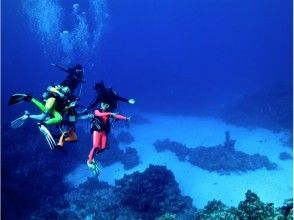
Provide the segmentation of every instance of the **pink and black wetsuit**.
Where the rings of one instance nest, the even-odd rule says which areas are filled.
[[[96,153],[98,153],[102,151],[106,148],[107,144],[107,136],[110,131],[110,124],[109,120],[111,116],[117,119],[127,120],[128,118],[122,115],[116,114],[111,113],[113,112],[105,112],[100,109],[96,109],[94,112],[94,117],[92,122],[92,126],[91,131],[92,129],[93,146],[90,152],[89,157],[89,162],[92,162],[94,157]]]

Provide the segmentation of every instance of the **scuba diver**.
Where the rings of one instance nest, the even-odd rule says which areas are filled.
[[[22,126],[27,119],[33,119],[39,121],[38,125],[39,129],[45,137],[51,149],[53,149],[56,144],[52,136],[49,131],[46,127],[46,125],[52,125],[60,123],[63,119],[61,113],[56,110],[56,106],[60,105],[62,103],[67,102],[70,91],[69,87],[60,85],[55,86],[49,86],[44,94],[43,93],[44,104],[31,96],[32,95],[26,94],[15,94],[10,97],[8,105],[14,105],[25,101],[33,103],[36,107],[40,109],[42,113],[38,115],[33,115],[26,111],[24,115],[11,122],[11,127],[15,129]]]
[[[43,96],[45,104],[41,102],[27,94],[16,94],[12,95],[9,101],[9,105],[13,105],[25,101],[30,101],[38,107],[42,112],[41,114],[37,115],[31,115],[27,110],[24,115],[11,122],[11,127],[16,128],[22,126],[26,119],[30,118],[41,121],[37,124],[40,130],[44,135],[51,149],[53,149],[56,144],[49,130],[44,125],[49,125],[60,124],[62,132],[59,143],[59,146],[63,144],[64,141],[76,141],[77,137],[73,129],[73,124],[72,123],[68,126],[69,121],[67,119],[71,118],[76,112],[72,110],[76,103],[79,98],[74,95],[74,90],[78,87],[80,83],[85,82],[83,78],[84,72],[83,68],[79,63],[73,67],[64,68],[64,67],[58,64],[51,64],[54,66],[68,73],[66,79],[61,82],[59,86],[49,86]],[[81,93],[81,86],[80,88],[79,97]],[[71,111],[67,110],[71,109]]]
[[[79,64],[74,65],[76,66],[66,68],[62,66],[59,64],[51,64],[51,65],[56,67],[61,70],[67,73],[69,73],[68,74],[65,80],[61,82],[61,85],[69,87],[73,95],[75,89],[79,86],[80,82],[81,83],[87,82],[83,79],[84,71],[83,67]]]
[[[65,142],[75,142],[79,139],[76,133],[76,127],[75,125],[78,119],[87,119],[91,117],[91,115],[90,114],[86,114],[83,112],[79,112],[75,109],[79,106],[77,106],[77,98],[74,98],[73,100],[69,99],[68,104],[61,108],[60,107],[60,112],[62,112],[63,119],[61,123],[59,124],[58,125],[61,132],[61,135],[58,142],[56,146],[58,149],[62,150]],[[71,96],[72,99],[74,96]]]
[[[126,102],[130,104],[135,104],[135,100],[133,99],[127,99],[120,96],[110,87],[108,88],[106,88],[103,82],[103,81],[100,82],[95,84],[94,88],[96,92],[96,96],[94,101],[87,107],[87,110],[93,109],[98,103],[103,102],[107,103],[109,106],[109,111],[114,111],[117,109],[118,105],[118,101]]]
[[[95,175],[99,175],[100,169],[98,165],[94,160],[95,153],[96,154],[103,152],[102,151],[106,149],[107,143],[107,137],[111,129],[111,120],[114,119],[130,120],[130,117],[123,116],[116,113],[112,113],[110,110],[111,108],[109,104],[102,102],[101,101],[100,106],[100,107],[94,110],[94,114],[92,115],[91,130],[92,135],[93,145],[88,157],[87,164],[89,168],[93,171]]]
[[[87,116],[81,116],[76,110],[77,102],[80,98],[82,86],[81,84],[78,97],[74,95],[74,90],[82,83],[86,82],[83,77],[84,73],[84,68],[79,64],[74,65],[76,66],[66,68],[58,64],[50,64],[56,67],[61,70],[68,73],[68,74],[65,80],[61,82],[61,85],[70,87],[71,93],[68,98],[68,103],[61,103],[64,104],[56,108],[62,113],[63,119],[59,126],[61,133],[59,140],[56,146],[59,148],[63,148],[64,142],[74,142],[78,140],[76,132],[75,125],[77,119],[83,119],[83,117],[87,118]]]

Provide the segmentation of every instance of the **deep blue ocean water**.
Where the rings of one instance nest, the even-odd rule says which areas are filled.
[[[60,82],[66,75],[54,67],[50,63],[59,63],[65,66],[78,63],[84,66],[86,82],[83,87],[80,104],[87,105],[94,96],[93,84],[101,80],[118,91],[120,95],[136,99],[136,105],[131,107],[122,104],[122,108],[127,108],[131,111],[180,115],[188,114],[193,115],[216,116],[224,115],[226,119],[230,111],[221,114],[225,107],[245,97],[256,97],[256,94],[265,94],[257,101],[250,98],[250,106],[276,106],[277,100],[284,100],[279,105],[285,107],[285,118],[275,117],[261,124],[268,128],[288,129],[292,126],[293,46],[292,1],[264,0],[187,0],[181,1],[169,0],[127,0],[123,1],[109,0],[4,0],[1,5],[2,20],[1,99],[2,124],[6,123],[22,114],[25,106],[8,107],[7,102],[12,93],[28,92],[39,98],[48,85]],[[278,110],[274,110],[273,115],[279,115]],[[246,114],[246,109],[242,109],[242,114]],[[248,114],[256,110],[250,108]]]

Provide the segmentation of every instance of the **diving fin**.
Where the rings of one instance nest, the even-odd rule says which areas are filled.
[[[27,111],[25,111],[24,115],[18,118],[11,122],[11,127],[14,129],[18,128],[22,126],[24,124],[25,120],[29,118],[29,112]]]
[[[14,105],[25,101],[30,101],[32,98],[32,96],[28,94],[13,94],[10,98],[8,103],[9,107],[10,105]]]
[[[46,126],[41,123],[38,123],[38,126],[40,131],[44,136],[51,150],[53,150],[56,145],[56,143],[50,132],[46,127]]]
[[[101,170],[102,170],[101,165],[100,163],[96,163],[93,159],[93,162],[91,162],[87,161],[87,164],[88,166],[94,174],[96,176],[98,176],[100,174]]]

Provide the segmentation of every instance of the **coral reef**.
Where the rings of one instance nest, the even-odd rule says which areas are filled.
[[[150,165],[148,169],[147,168],[143,174],[136,172],[130,175],[126,175],[125,177],[120,180],[116,181],[116,192],[119,196],[121,204],[129,208],[138,212],[142,213],[150,219],[154,218],[167,212],[178,214],[180,214],[183,210],[192,208],[192,200],[188,197],[182,197],[179,190],[178,185],[175,180],[172,172],[168,170],[162,166],[156,166]]]
[[[287,199],[286,201],[285,199],[283,206],[277,209],[276,210],[276,217],[277,215],[276,219],[279,220],[293,220],[293,199]]]
[[[289,154],[290,153],[285,152],[281,152],[279,156],[279,159],[282,160],[290,160],[294,158]]]
[[[246,193],[246,199],[239,204],[238,208],[241,212],[238,213],[240,219],[254,219],[259,220],[270,219],[274,219],[275,212],[273,203],[265,204],[264,203],[260,201],[259,197],[254,193],[252,191],[248,190]]]
[[[246,196],[245,200],[240,202],[238,208],[225,206],[221,201],[217,201],[215,200],[208,202],[207,206],[201,211],[200,209],[199,220],[248,220],[250,219],[255,220],[289,220],[293,218],[293,200],[291,199],[285,200],[283,207],[279,208],[274,208],[274,204],[270,203],[266,204],[262,202],[256,194],[249,190],[246,192]]]
[[[269,170],[276,169],[277,165],[269,161],[267,157],[259,154],[249,155],[245,153],[240,151],[236,151],[234,148],[235,141],[230,138],[229,132],[226,132],[224,144],[211,147],[204,147],[200,146],[195,148],[189,148],[182,144],[166,139],[162,141],[158,140],[154,143],[155,149],[159,152],[166,150],[174,152],[180,161],[187,161],[194,165],[199,167],[210,171],[214,171],[218,172],[222,174],[228,174],[231,172],[254,170],[264,167]]]
[[[125,148],[125,152],[119,148],[119,143],[117,139],[114,135],[110,134],[109,141],[107,149],[102,152],[96,156],[97,160],[103,165],[101,166],[108,166],[114,163],[119,161],[123,164],[125,169],[130,169],[136,166],[140,163],[140,160],[138,155],[136,149],[129,147]]]
[[[46,202],[42,208],[33,213],[32,219],[41,219],[45,217],[54,217],[58,213],[60,219],[118,219],[122,220],[137,219],[144,219],[149,220],[157,218],[162,219],[176,219],[171,217],[177,216],[177,219],[181,220],[193,219],[196,215],[196,209],[192,207],[192,200],[188,197],[181,196],[178,186],[174,179],[172,172],[161,166],[151,166],[142,173],[137,172],[133,174],[125,176],[121,180],[117,181],[114,187],[103,182],[99,182],[96,178],[89,178],[88,181],[60,197],[56,197],[56,202]]]
[[[209,201],[208,203],[201,212],[199,216],[199,219],[204,220],[235,220],[239,219],[238,216],[238,209],[234,208],[230,208],[225,206],[222,202],[217,200],[212,200],[214,201]]]

